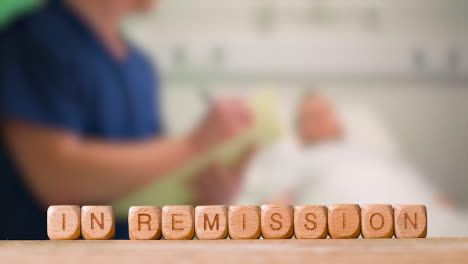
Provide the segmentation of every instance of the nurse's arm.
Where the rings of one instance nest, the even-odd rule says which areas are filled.
[[[120,197],[124,194],[155,179],[164,175],[173,169],[181,165],[197,154],[199,150],[192,137],[172,139],[168,138],[152,139],[138,143],[112,143],[101,140],[83,139],[71,133],[43,128],[39,126],[13,121],[5,121],[3,128],[4,140],[15,163],[22,175],[24,182],[36,199],[44,206],[55,204],[85,204],[104,203]]]
[[[125,194],[141,186],[165,175],[172,170],[181,166],[198,154],[241,133],[250,128],[253,123],[253,116],[247,104],[239,98],[226,98],[214,101],[206,116],[193,132],[189,136],[177,138],[155,138],[140,142],[117,143],[98,139],[84,138],[70,132],[45,128],[39,125],[11,120],[4,121],[2,125],[3,139],[9,149],[10,155],[20,171],[25,184],[40,203],[44,206],[55,204],[88,204],[105,203],[121,197]]]

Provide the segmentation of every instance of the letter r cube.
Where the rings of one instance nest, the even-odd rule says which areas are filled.
[[[128,218],[129,230],[129,235],[130,239],[135,240],[150,240],[159,239],[161,236],[161,208],[157,206],[132,206],[129,210]]]

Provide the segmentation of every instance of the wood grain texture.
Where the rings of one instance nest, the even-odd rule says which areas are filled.
[[[396,205],[394,208],[395,234],[395,237],[400,238],[422,238],[426,237],[427,233],[427,213],[425,205]]]
[[[294,233],[296,238],[301,239],[321,239],[326,238],[328,234],[327,217],[327,208],[324,206],[314,206],[311,205],[307,206],[294,206]]]
[[[360,233],[360,219],[361,221],[360,213],[360,209],[359,205],[355,204],[338,204],[334,205],[328,205],[328,230],[330,237],[336,239],[351,238],[355,238],[359,237]]]
[[[248,264],[253,263],[312,263],[316,264],[329,263],[389,264],[413,264],[417,263],[432,264],[440,264],[467,263],[468,249],[468,238],[454,238],[448,239],[434,238],[424,239],[355,239],[351,240],[333,239],[245,240],[196,240],[192,241],[174,240],[120,241],[112,240],[95,241],[85,240],[61,241],[0,241],[0,263],[17,264],[33,263],[38,264],[108,264],[124,264],[133,263],[142,264],[169,263],[173,264],[186,263],[202,264],[211,263],[235,264],[240,263]]]
[[[81,221],[80,217],[81,211],[80,207],[76,205],[60,205],[56,206],[50,206],[47,211],[47,231],[48,237],[52,240],[71,240],[80,238],[81,232]]]
[[[91,240],[97,240],[112,239],[115,234],[115,219],[114,212],[112,206],[83,206],[81,210],[81,226],[83,238]]]
[[[219,239],[223,239],[227,238],[228,234],[228,207],[224,205],[215,205],[211,206],[197,206],[195,209],[195,229],[196,237],[201,240]]]
[[[164,238],[170,240],[190,240],[194,238],[194,207],[189,205],[179,205],[175,206],[164,206],[162,210],[162,233]]]
[[[228,225],[229,235],[231,239],[258,239],[261,235],[260,221],[261,215],[261,210],[259,206],[254,206],[244,205],[242,206],[230,206],[228,213]]]
[[[387,204],[372,204],[368,205],[361,205],[361,234],[363,238],[389,238],[393,237],[394,232],[394,228],[393,207]]]
[[[293,218],[294,214],[293,207],[289,205],[262,205],[261,210],[261,229],[262,237],[266,239],[282,239],[291,238],[293,234],[293,225],[294,227]]]
[[[128,218],[129,230],[129,236],[131,240],[147,240],[160,239],[162,234],[161,227],[161,208],[157,206],[132,206],[129,210]]]

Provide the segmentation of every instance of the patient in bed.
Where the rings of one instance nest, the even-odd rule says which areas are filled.
[[[352,142],[337,109],[324,96],[314,93],[304,96],[298,106],[295,121],[295,136],[293,140],[281,142],[262,152],[254,159],[247,172],[246,180],[238,198],[239,204],[283,203],[292,204],[319,204],[323,205],[341,203],[372,204],[425,204],[428,209],[429,235],[456,236],[468,233],[468,227],[464,224],[468,214],[444,207],[440,201],[438,191],[425,180],[420,173],[402,160],[396,151],[382,148],[373,148],[368,145]]]

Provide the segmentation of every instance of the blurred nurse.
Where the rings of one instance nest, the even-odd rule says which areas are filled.
[[[161,177],[207,149],[242,132],[251,125],[250,111],[242,101],[231,99],[220,100],[214,104],[201,124],[192,132],[185,136],[172,138],[162,136],[163,127],[160,109],[159,80],[152,65],[145,56],[123,38],[119,31],[120,21],[130,14],[149,11],[157,2],[150,0],[51,0],[39,9],[15,21],[0,34],[0,102],[2,137],[0,149],[0,212],[0,239],[46,239],[46,207],[52,204],[91,204],[106,203]],[[213,196],[208,201],[206,197],[196,197],[202,201],[215,203],[225,197]],[[221,190],[231,188],[229,184],[217,186]],[[230,193],[219,191],[220,196]],[[200,195],[208,192],[197,190]],[[198,187],[209,188],[205,184]]]

